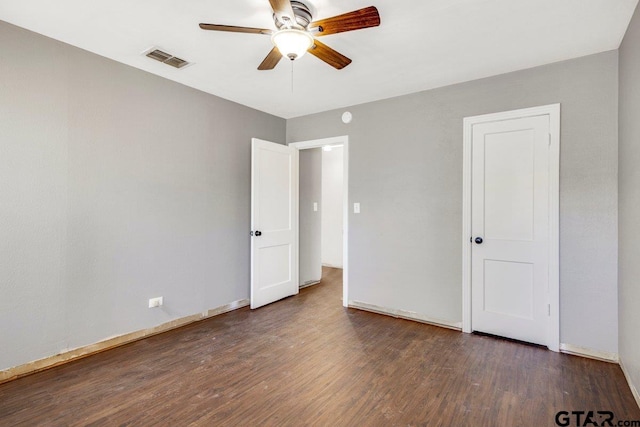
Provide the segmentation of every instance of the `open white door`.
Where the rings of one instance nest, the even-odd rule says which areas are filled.
[[[299,292],[298,273],[298,149],[253,138],[252,144],[251,267],[251,308],[254,309]]]

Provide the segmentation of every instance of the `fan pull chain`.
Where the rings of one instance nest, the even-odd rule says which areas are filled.
[[[294,91],[294,62],[295,61],[291,60],[291,92],[293,95]]]

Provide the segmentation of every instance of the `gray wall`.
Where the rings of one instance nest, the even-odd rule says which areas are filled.
[[[322,274],[321,251],[321,238],[322,186],[322,148],[317,148],[300,150],[299,155],[299,267],[300,285],[320,281]],[[317,202],[318,210],[314,211],[312,205]]]
[[[640,390],[640,311],[638,303],[640,302],[640,263],[638,259],[640,252],[640,119],[640,9],[637,9],[619,51],[620,58],[619,81],[620,86],[619,121],[620,136],[619,145],[619,288],[619,348],[620,358],[636,390]]]
[[[291,142],[349,134],[350,149],[349,186],[350,203],[361,202],[361,214],[349,214],[349,299],[389,308],[411,311],[433,318],[451,322],[461,322],[462,125],[463,117],[561,102],[561,235],[561,342],[616,354],[617,350],[617,147],[618,63],[617,50],[600,54],[438,89],[351,107],[353,122],[347,126],[339,120],[343,109],[287,120],[287,141]]]
[[[0,22],[0,325],[0,370],[127,332],[136,331],[249,297],[250,161],[250,137],[285,142],[285,120],[235,104]],[[165,304],[161,309],[147,309],[148,298],[163,295]]]

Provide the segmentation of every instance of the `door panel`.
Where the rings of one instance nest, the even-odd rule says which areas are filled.
[[[263,246],[259,248],[259,263],[258,267],[259,271],[259,277],[261,278],[260,289],[264,289],[290,281],[291,265],[290,266],[291,254],[291,244],[287,244],[270,246]]]
[[[533,236],[534,172],[534,131],[529,129],[524,131],[486,134],[484,146],[485,155],[484,180],[485,238],[508,240],[532,240]]]
[[[472,329],[538,344],[547,344],[548,317],[549,195],[549,116],[543,115],[475,124],[472,130],[472,238],[482,237],[482,243],[472,243],[471,266],[472,294]]]
[[[533,264],[529,263],[508,262],[495,260],[484,260],[484,280],[485,286],[483,287],[484,311],[488,312],[527,319],[533,319]]]
[[[260,222],[260,227],[265,230],[274,231],[291,229],[292,220],[291,203],[291,184],[292,156],[290,152],[280,152],[280,146],[275,149],[262,147],[258,148],[259,152],[257,156],[259,171],[260,183],[258,187]]]
[[[262,140],[252,139],[252,221],[251,254],[251,308],[256,308],[298,293],[297,223],[298,207],[298,149]]]

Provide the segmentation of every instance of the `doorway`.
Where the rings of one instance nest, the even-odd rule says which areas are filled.
[[[342,153],[341,159],[336,159],[335,156],[330,156],[332,163],[342,168],[341,184],[342,190],[342,221],[333,221],[329,218],[324,218],[322,222],[328,221],[330,227],[334,227],[341,222],[341,230],[336,231],[342,234],[340,251],[336,251],[335,245],[336,237],[331,238],[334,242],[333,248],[326,246],[320,250],[328,251],[324,255],[320,254],[323,263],[331,267],[340,267],[339,261],[343,270],[343,306],[348,307],[348,191],[348,135],[329,138],[292,143],[288,146],[301,150],[318,149],[335,154]],[[301,183],[301,209],[308,209],[322,211],[322,202],[318,200],[307,199],[304,194],[303,183]],[[300,232],[300,251],[305,250],[306,242]],[[310,225],[315,228],[312,238],[320,238],[316,225]],[[302,211],[300,217],[300,228],[305,227]],[[325,258],[328,252],[332,258]],[[299,257],[301,264],[306,261]],[[324,259],[331,259],[331,262],[325,262]],[[305,285],[304,278],[300,285]],[[300,171],[304,166],[302,161]],[[336,261],[336,256],[340,258]]]
[[[479,331],[543,345],[554,351],[559,351],[559,130],[560,105],[546,106],[472,117],[464,118],[463,213],[463,332]]]

